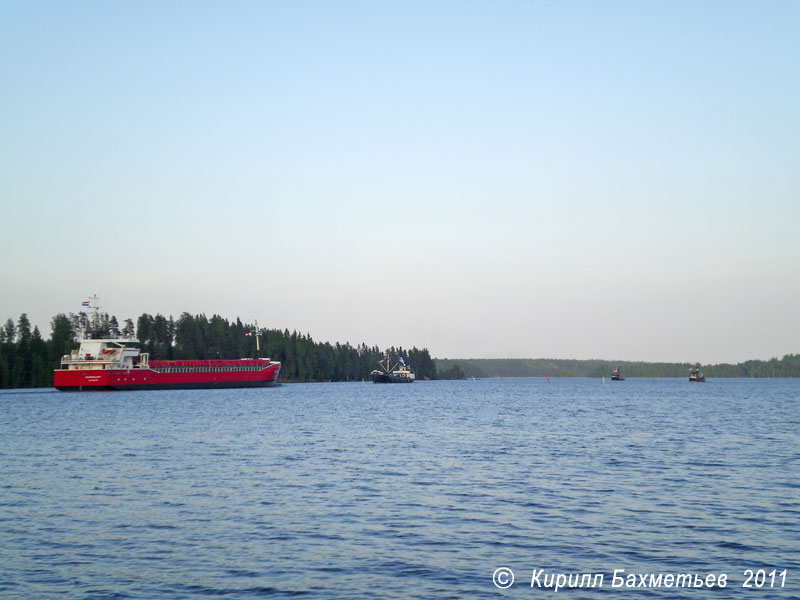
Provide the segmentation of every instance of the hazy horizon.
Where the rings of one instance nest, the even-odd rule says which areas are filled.
[[[0,180],[1,320],[26,312],[47,338],[52,315],[81,311],[81,302],[97,292],[104,310],[122,319],[154,314],[205,313],[311,334],[316,341],[428,348],[433,357],[590,359],[665,362],[734,363],[800,353],[800,168],[798,2],[554,3],[358,2],[318,3],[58,3],[10,1],[1,5]]]

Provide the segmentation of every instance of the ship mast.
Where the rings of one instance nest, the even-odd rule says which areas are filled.
[[[100,307],[97,302],[100,298],[95,294],[89,298],[90,303],[90,307],[93,311],[92,322],[92,328],[95,332],[99,329],[100,325],[99,311]]]
[[[256,357],[259,358],[259,354],[260,348],[259,340],[260,336],[264,333],[258,328],[257,318],[255,321],[255,327],[252,331],[247,333],[248,337],[252,335],[256,337]]]
[[[86,301],[82,302],[82,307],[89,308],[92,314],[91,319],[87,314],[86,318],[85,325],[82,335],[87,338],[92,338],[93,334],[97,334],[100,328],[100,315],[99,311],[100,307],[97,302],[100,298],[95,294]],[[80,324],[83,330],[83,324]]]

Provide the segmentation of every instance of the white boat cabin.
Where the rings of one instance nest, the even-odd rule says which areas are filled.
[[[140,352],[140,344],[138,340],[125,338],[82,339],[79,348],[74,350],[68,355],[64,355],[61,360],[62,369],[76,370],[119,369],[148,368],[149,354]]]

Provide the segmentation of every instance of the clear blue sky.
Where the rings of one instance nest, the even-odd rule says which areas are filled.
[[[121,318],[147,313],[203,312],[311,333],[316,340],[426,347],[437,357],[549,357],[731,362],[800,352],[800,2],[51,2],[9,1],[0,4],[0,320],[26,312],[47,336],[50,316],[79,309],[81,301],[97,291],[105,309]]]

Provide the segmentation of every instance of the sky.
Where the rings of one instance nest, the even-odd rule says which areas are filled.
[[[47,2],[7,0],[0,10],[0,321],[26,313],[47,338],[54,314],[74,312],[94,293],[104,310],[122,319],[146,314],[211,314],[310,334],[316,341],[427,348],[438,358],[578,358],[715,363],[764,359],[800,350],[800,2],[435,1],[371,2]]]

